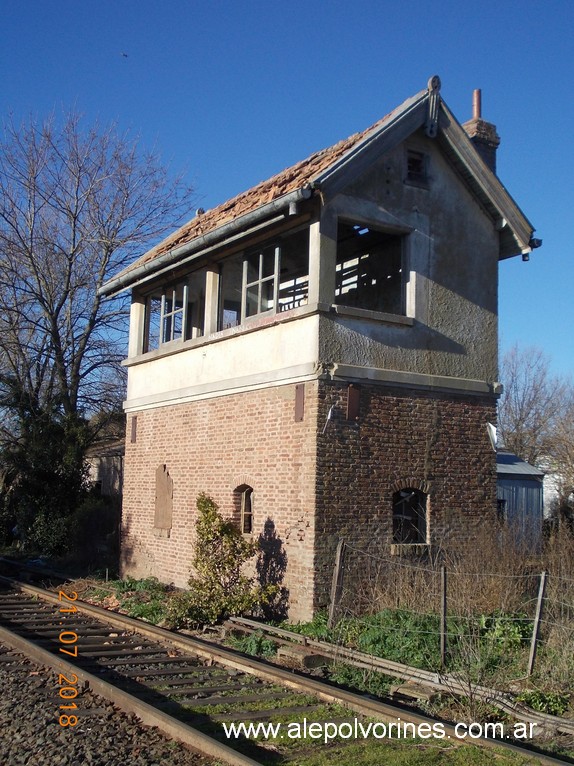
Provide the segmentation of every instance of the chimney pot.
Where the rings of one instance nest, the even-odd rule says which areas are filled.
[[[482,117],[482,102],[481,89],[474,89],[473,94],[472,111],[473,109],[472,119],[462,125],[474,145],[479,155],[491,170],[496,174],[496,151],[500,142],[500,138],[497,134],[495,125],[486,121]]]
[[[482,115],[481,94],[481,89],[475,89],[473,92],[473,117],[472,119],[476,120],[481,119]]]

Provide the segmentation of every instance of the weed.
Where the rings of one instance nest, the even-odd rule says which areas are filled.
[[[522,702],[537,711],[557,716],[563,715],[568,709],[570,698],[569,694],[561,692],[543,692],[539,690],[524,691],[516,697],[517,701]]]
[[[256,632],[242,637],[232,636],[229,637],[229,644],[234,648],[240,651],[253,656],[268,657],[275,656],[277,649],[277,644],[266,637],[261,630]]]

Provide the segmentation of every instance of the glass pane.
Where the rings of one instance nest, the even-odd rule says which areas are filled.
[[[260,253],[255,253],[250,255],[247,259],[247,283],[251,284],[259,280]]]
[[[150,296],[148,299],[146,309],[148,313],[147,320],[148,336],[146,340],[145,350],[149,351],[150,350],[157,349],[159,345],[160,331],[161,301],[161,296]]]
[[[252,286],[247,288],[246,295],[246,316],[248,317],[256,315],[259,311],[258,303],[259,293],[259,284],[257,283]]]
[[[169,314],[164,317],[162,337],[161,338],[161,343],[166,343],[172,341],[172,316],[173,315]]]
[[[178,310],[173,316],[173,325],[172,340],[181,339],[182,335],[183,325],[183,310]]]

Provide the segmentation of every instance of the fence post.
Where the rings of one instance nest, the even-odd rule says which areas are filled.
[[[331,628],[335,620],[337,608],[341,597],[343,582],[343,576],[345,552],[345,542],[342,538],[337,545],[331,589],[329,612],[327,627]]]
[[[447,571],[445,565],[441,565],[441,603],[440,626],[440,650],[441,664],[442,668],[446,668],[447,640]]]
[[[540,580],[536,611],[533,628],[528,666],[528,677],[532,674],[535,660],[542,612],[543,602],[546,584],[547,572],[542,570],[540,577]]]

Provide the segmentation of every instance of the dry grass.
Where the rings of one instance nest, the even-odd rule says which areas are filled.
[[[441,566],[445,565],[447,573],[447,611],[449,616],[463,620],[487,616],[507,615],[509,622],[523,618],[533,624],[536,610],[541,571],[547,571],[546,585],[534,679],[540,687],[574,689],[574,537],[565,530],[545,541],[541,550],[534,552],[516,543],[518,536],[509,528],[485,528],[477,531],[471,544],[446,547],[424,557],[379,556],[349,547],[346,552],[341,608],[347,616],[372,614],[386,608],[400,609],[421,614],[439,614],[441,607]],[[527,675],[528,639],[524,644],[519,667],[512,668],[515,677]],[[467,640],[469,660],[476,668],[477,662],[469,656],[476,653],[478,636]]]

